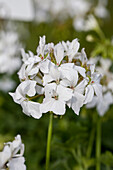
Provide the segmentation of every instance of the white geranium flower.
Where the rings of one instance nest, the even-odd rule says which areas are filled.
[[[5,75],[6,76],[3,76],[0,80],[0,90],[5,91],[3,92],[8,92],[8,91],[13,89],[15,86],[16,85],[14,81],[12,80],[10,79],[12,78],[10,78]]]
[[[42,59],[44,58],[44,54],[45,46],[45,35],[42,37],[40,37],[39,46],[37,48],[37,54],[40,55],[41,55]]]
[[[51,84],[47,84],[45,87],[45,100],[44,98],[43,102],[40,107],[41,112],[45,113],[49,111],[51,111],[57,115],[64,115],[66,110],[66,102],[70,99],[72,98],[72,94],[71,90],[67,88],[62,86],[63,85],[56,85],[56,83],[49,83]]]
[[[36,88],[35,90],[36,85],[36,81],[27,80],[27,81],[22,82],[17,88],[15,93],[9,93],[13,98],[14,101],[22,106],[23,110],[23,112],[29,116],[31,115],[32,116],[38,119],[43,115],[40,112],[40,104],[35,102],[29,101],[29,100],[26,96],[26,95],[30,97],[34,96],[36,93]]]
[[[10,142],[6,143],[2,152],[0,152],[0,169],[2,169],[6,170],[8,166],[9,170],[26,170],[26,166],[24,164],[25,160],[23,156],[24,152],[24,145],[21,140],[21,136],[19,135],[18,135],[14,138],[16,139],[12,142]]]
[[[33,54],[33,53],[29,51],[28,55],[27,52],[26,54],[24,50],[22,50],[22,54],[24,63],[18,73],[20,80],[29,80],[29,76],[31,80],[32,79],[38,74],[39,70],[44,73],[48,73],[49,66],[49,62],[50,63],[48,59],[45,59]]]
[[[80,46],[80,42],[79,44],[78,39],[75,39],[71,42],[67,41],[66,44],[63,40],[62,43],[62,44],[64,48],[65,52],[65,56],[68,56],[68,59],[70,63],[78,51]]]
[[[96,19],[93,15],[89,15],[87,20],[85,22],[85,27],[84,25],[85,31],[87,31],[94,30],[98,28],[99,27],[98,23]]]
[[[88,63],[87,54],[86,56],[85,49],[83,47],[80,53],[78,53],[78,56],[75,56],[75,59],[81,60],[80,61],[79,65],[83,66],[87,64],[85,63]]]
[[[111,104],[113,104],[113,97],[111,93],[111,92],[108,91],[108,92],[102,95],[104,96],[100,99],[99,97],[95,96],[94,97],[92,101],[86,105],[87,108],[91,108],[96,107],[98,112],[100,116],[102,116],[108,111]]]
[[[90,68],[91,77],[90,80],[91,79],[89,84],[86,88],[85,96],[85,100],[84,104],[91,102],[94,96],[94,92],[99,98],[102,98],[102,85],[100,85],[100,81],[101,75],[97,73],[94,72],[95,68],[95,65],[91,65]],[[89,81],[89,79],[87,80]]]
[[[17,33],[12,31],[0,31],[0,73],[6,73],[11,74],[15,72],[20,66],[21,65],[21,61],[19,57],[15,57],[19,54],[19,50],[21,46],[19,42],[19,38]]]
[[[43,80],[43,84],[44,86],[48,83],[54,81],[57,83],[59,83],[59,82],[62,77],[60,70],[59,72],[59,67],[53,64],[50,65],[49,73],[48,74],[44,74]]]
[[[85,90],[85,86],[87,85],[87,81],[85,79],[78,84],[77,85],[78,79],[78,75],[77,77],[74,73],[73,77],[74,78],[70,81],[66,79],[62,80],[61,83],[63,85],[67,87],[70,87],[71,92],[72,90],[73,95],[71,99],[67,102],[67,105],[72,108],[77,115],[78,115],[81,107],[83,106],[84,102],[85,96],[83,95]]]

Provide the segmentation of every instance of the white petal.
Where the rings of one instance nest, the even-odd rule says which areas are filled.
[[[90,85],[89,84],[86,88],[85,99],[84,104],[86,104],[92,101],[94,94],[94,90],[92,86]]]
[[[10,159],[11,155],[11,151],[10,147],[6,145],[4,148],[5,149],[1,152],[0,153],[0,169],[4,166],[6,162]]]
[[[43,101],[43,102],[40,106],[40,110],[42,113],[46,113],[50,111],[52,111],[52,108],[51,110],[53,103],[54,105],[54,100],[56,99],[50,98],[48,99],[47,97],[47,99]]]
[[[18,158],[14,158],[10,160],[8,164],[7,164],[10,170],[26,170],[26,167],[24,163],[25,161],[24,157],[20,157]]]
[[[30,114],[28,108],[28,103],[27,105],[28,101],[23,101],[21,104],[23,113],[24,113],[28,116],[30,116],[31,112]]]
[[[53,94],[53,91],[56,91],[57,86],[56,83],[49,83],[51,84],[47,84],[44,89],[45,93],[45,97],[47,98],[51,98]]]
[[[102,98],[102,85],[96,83],[95,85],[95,83],[92,85],[96,94],[99,98]]]
[[[41,118],[42,114],[40,111],[40,104],[35,102],[29,101],[28,102],[28,110],[31,116],[35,118],[36,119],[37,119]]]
[[[74,97],[72,99],[72,108],[77,115],[79,115],[80,108],[83,106],[84,101],[85,97],[81,94],[76,92],[75,94],[74,92]]]
[[[46,73],[48,73],[49,69],[49,67],[50,61],[46,59],[47,60],[43,60],[43,61],[39,63],[39,67],[41,71],[41,72]]]
[[[74,91],[75,91],[82,94],[84,93],[86,85],[87,85],[87,81],[85,79],[83,80],[75,87]]]
[[[64,57],[64,49],[61,43],[58,43],[56,46],[55,44],[54,51],[55,58],[58,64],[60,64],[60,63]]]
[[[85,68],[84,68],[80,66],[74,66],[74,69],[80,73],[83,77],[86,77],[85,71],[86,72]]]
[[[48,83],[53,81],[54,80],[51,76],[50,74],[45,74],[43,78],[43,84],[44,86]]]
[[[71,99],[73,94],[71,89],[61,86],[63,85],[58,85],[57,89],[58,97],[59,95],[59,100],[63,101],[67,101]]]
[[[27,94],[29,96],[34,96],[36,93],[36,88],[35,90],[36,82],[37,81],[33,81],[29,80],[27,81],[25,81],[25,86],[24,91],[25,89],[25,94]],[[23,81],[23,83],[24,83],[24,82]]]
[[[40,111],[40,104],[35,102],[29,101],[25,101],[21,103],[21,105],[23,109],[23,111],[26,115],[31,116],[37,119],[39,119],[42,115],[42,113]]]
[[[65,109],[66,111],[65,106],[65,102],[57,100],[54,100],[54,102],[51,108],[51,112],[52,111],[57,115],[64,115],[65,113]]]
[[[96,106],[98,102],[98,97],[96,96],[94,96],[91,102],[89,102],[86,106],[86,108],[92,108]]]

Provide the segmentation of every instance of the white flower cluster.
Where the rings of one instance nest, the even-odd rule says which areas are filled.
[[[17,70],[18,70],[21,65],[21,59],[18,57],[19,53],[19,49],[21,46],[19,42],[19,38],[17,32],[11,31],[0,31],[0,76],[1,74],[0,83],[0,90],[6,91],[6,92],[10,90],[15,86],[15,82],[10,78],[11,74],[12,74]],[[6,75],[3,75],[4,74]]]
[[[85,104],[92,101],[95,92],[98,97],[102,98],[102,88],[100,84],[100,74],[95,72],[95,65],[89,63],[83,48],[80,53],[78,52],[80,44],[76,38],[71,42],[67,41],[67,42],[62,41],[55,45],[53,43],[45,44],[45,36],[40,38],[39,46],[37,48],[37,55],[34,55],[30,50],[28,54],[22,50],[23,61],[23,65],[18,73],[21,83],[17,88],[15,93],[10,93],[16,103],[20,104],[23,108],[23,112],[29,116],[33,116],[35,118],[39,119],[42,115],[42,114],[50,111],[57,115],[64,115],[66,111],[66,105],[74,110],[74,112],[78,115],[81,107]]]
[[[21,140],[21,136],[19,135],[18,135],[14,138],[16,139],[12,142],[5,143],[5,144],[4,148],[2,152],[0,152],[0,170],[7,170],[7,167],[10,170],[26,170],[26,166],[24,164],[25,160],[23,156],[24,150],[24,145]]]
[[[68,18],[69,17],[73,19],[73,24],[75,28],[78,31],[80,31],[84,30],[85,23],[85,19],[87,15],[92,14],[99,18],[104,18],[108,16],[108,12],[106,7],[108,2],[107,0],[98,0],[98,2],[95,2],[95,0],[90,1],[88,0],[56,0],[58,1],[54,0],[34,0],[35,4],[36,12],[36,20],[39,22],[47,22],[51,20],[57,19],[64,20]]]
[[[108,111],[111,104],[113,104],[113,72],[110,71],[110,66],[111,68],[112,63],[110,59],[105,59],[98,57],[96,58],[95,59],[95,64],[99,62],[100,66],[98,66],[96,67],[98,72],[102,74],[101,82],[103,89],[103,95],[101,99],[96,96],[94,96],[93,100],[88,105],[87,103],[87,108],[91,108],[96,107],[99,115],[102,116]],[[94,63],[94,60],[93,61]]]

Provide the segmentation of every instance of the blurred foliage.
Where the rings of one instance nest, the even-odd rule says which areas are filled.
[[[95,131],[97,119],[96,113],[96,109],[92,109],[87,110],[83,108],[80,116],[75,115],[72,110],[67,109],[66,113],[60,120],[60,117],[54,119],[53,126],[53,134],[51,148],[51,170],[87,170],[87,169],[91,170],[95,169],[95,137],[96,133]],[[3,146],[3,142],[12,141],[17,134],[21,134],[23,142],[25,145],[25,156],[27,168],[29,170],[41,170],[45,169],[45,163],[46,143],[47,131],[49,119],[49,113],[44,115],[40,120],[36,120],[23,114],[20,106],[14,103],[11,97],[7,93],[0,92],[0,150]],[[60,41],[65,40],[63,41],[71,40],[75,38],[79,39],[81,46],[81,48],[85,47],[89,58],[90,55],[100,54],[104,57],[111,57],[113,60],[113,48],[110,47],[110,40],[107,40],[102,43],[102,39],[95,47],[95,43],[90,43],[86,41],[86,37],[87,33],[81,32],[77,32],[73,29],[71,18],[64,23],[62,23],[55,21],[52,23],[42,23],[38,25],[37,23],[22,23],[22,27],[19,27],[20,34],[23,26],[26,33],[25,39],[23,31],[21,38],[26,47],[26,51],[30,50],[36,53],[36,48],[38,44],[39,40],[39,36],[46,35],[47,43],[50,42],[58,43]],[[113,169],[113,112],[113,107],[111,107],[107,114],[102,118],[102,153],[100,161],[102,165],[102,170]],[[110,0],[109,8],[111,11],[111,18],[105,21],[102,28],[105,34],[109,39],[112,35],[113,26],[112,21],[113,12]],[[19,81],[16,73],[12,76],[17,82],[18,85]],[[88,147],[92,145],[92,148]],[[20,23],[16,23],[19,25]]]

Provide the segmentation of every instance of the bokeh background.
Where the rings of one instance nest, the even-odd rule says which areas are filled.
[[[13,102],[12,98],[8,94],[9,91],[15,91],[16,87],[19,83],[19,81],[17,73],[20,66],[10,75],[6,72],[0,72],[0,82],[4,81],[3,80],[3,76],[7,76],[14,81],[14,87],[13,84],[10,90],[0,90],[0,150],[2,150],[4,142],[12,141],[17,134],[21,134],[22,140],[25,145],[25,156],[27,168],[29,170],[43,170],[45,166],[46,141],[47,135],[47,131],[49,119],[49,114],[44,114],[42,118],[38,120],[36,120],[23,114],[20,106]],[[62,118],[60,117],[55,118],[53,124],[53,135],[51,147],[51,169],[58,170],[77,170],[77,162],[75,161],[71,152],[71,148],[76,148],[79,153],[82,149],[82,155],[87,151],[85,149],[88,144],[89,138],[92,128],[97,123],[93,119],[95,119],[96,109],[92,109],[87,110],[84,106],[80,111],[80,116],[75,115],[73,111],[67,108],[67,112]],[[47,35],[46,36],[47,43],[52,42],[57,43],[62,40],[67,41],[67,40],[71,41],[76,38],[78,38],[82,48],[84,47],[89,59],[91,53],[95,47],[95,43],[86,41],[87,32],[83,31],[77,31],[73,26],[73,19],[70,17],[68,17],[64,20],[59,20],[56,18],[52,20],[45,22],[38,22],[32,17],[26,20],[22,19],[10,18],[5,17],[7,13],[7,9],[3,10],[3,3],[0,3],[0,32],[5,31],[5,32],[10,31],[16,32],[18,34],[19,40],[18,52],[17,56],[21,58],[21,55],[19,51],[20,47],[23,47],[26,51],[31,50],[36,54],[36,49],[38,45],[39,40],[39,36]],[[107,114],[103,117],[102,128],[102,153],[109,152],[106,154],[110,155],[109,151],[113,153],[113,106],[111,106]],[[99,21],[101,27],[107,38],[111,39],[113,35],[113,0],[109,0],[106,7],[109,13],[109,17]],[[111,165],[111,169],[113,169],[113,155],[111,155],[109,161],[103,155],[102,160],[103,160],[102,169],[106,169],[103,162],[107,161]],[[34,16],[36,12],[34,1],[31,2]],[[7,64],[12,70],[12,65],[6,60]],[[95,147],[94,145],[92,156],[95,155]],[[0,86],[5,87],[5,83],[1,83]],[[0,52],[0,60],[2,60],[3,54],[2,56]],[[8,48],[7,46],[4,46],[4,50]],[[89,169],[95,169],[93,166]],[[6,37],[4,35],[4,40]],[[2,43],[0,41],[0,46]]]

